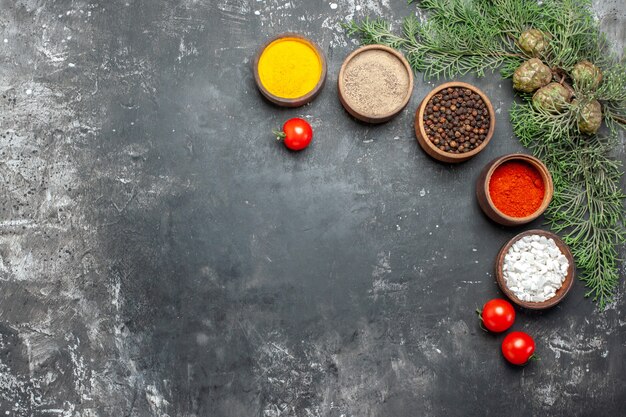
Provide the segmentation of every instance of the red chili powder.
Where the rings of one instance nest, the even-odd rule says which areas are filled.
[[[489,184],[489,192],[491,199],[498,210],[507,215],[513,217],[525,217],[533,214],[540,207],[544,197],[545,191],[545,186],[538,170],[528,163],[516,161],[506,161],[495,169],[491,177]]]

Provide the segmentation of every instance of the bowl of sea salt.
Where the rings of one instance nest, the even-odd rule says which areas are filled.
[[[559,303],[566,295],[573,284],[575,267],[573,258],[567,245],[555,234],[542,230],[530,230],[519,234],[507,242],[500,251],[496,260],[496,279],[499,286],[506,296],[516,304],[524,308],[537,310],[549,308]]]

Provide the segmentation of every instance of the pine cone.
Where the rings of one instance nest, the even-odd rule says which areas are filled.
[[[578,117],[578,126],[580,131],[585,134],[591,135],[595,134],[600,127],[602,122],[602,117],[601,104],[596,100],[594,100],[581,107]]]
[[[513,85],[514,89],[528,93],[530,93],[550,83],[552,76],[550,68],[541,62],[543,61],[536,58],[532,58],[521,64],[516,70],[513,75]]]
[[[572,99],[572,94],[567,88],[556,82],[552,82],[536,91],[532,99],[533,104],[537,109],[541,109],[553,113],[559,113],[564,110],[567,104]]]
[[[592,63],[585,60],[576,64],[573,68],[570,75],[579,88],[595,90],[599,86],[603,78],[602,71]]]
[[[530,29],[523,32],[518,39],[518,43],[521,49],[527,53],[534,56],[539,56],[546,48],[548,43],[545,34],[541,31],[537,29]]]

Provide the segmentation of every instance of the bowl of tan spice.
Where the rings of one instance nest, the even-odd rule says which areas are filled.
[[[351,53],[345,60],[340,70],[338,81],[339,98],[343,106],[353,117],[368,123],[380,123],[388,121],[399,113],[409,102],[413,88],[413,75],[409,64],[401,53],[391,48],[381,45],[369,45],[360,48]]]

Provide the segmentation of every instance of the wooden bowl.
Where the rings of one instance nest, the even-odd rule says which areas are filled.
[[[495,266],[496,280],[503,293],[512,301],[519,306],[527,309],[538,310],[550,308],[557,304],[567,295],[573,284],[575,273],[575,266],[573,257],[568,247],[556,234],[542,230],[536,229],[523,232],[510,239],[501,249],[497,256]],[[560,250],[568,260],[569,266],[565,279],[561,287],[556,292],[555,296],[543,302],[533,302],[523,301],[516,297],[512,291],[507,286],[503,274],[503,264],[505,255],[514,243],[518,240],[529,235],[539,235],[553,239]]]
[[[438,86],[431,91],[422,101],[416,110],[415,119],[415,133],[419,144],[426,153],[437,160],[448,163],[457,163],[465,161],[475,156],[484,149],[492,138],[495,128],[495,113],[492,104],[486,95],[478,88],[470,84],[462,82],[449,82]],[[452,153],[441,150],[428,139],[424,126],[423,119],[425,110],[429,101],[438,93],[442,90],[455,87],[467,88],[479,95],[487,107],[490,119],[489,129],[483,142],[477,147],[469,152],[457,154]]]
[[[412,70],[408,62],[401,53],[394,49],[383,45],[370,45],[364,46],[352,52],[344,61],[340,69],[338,80],[338,89],[340,101],[348,113],[359,120],[368,123],[382,123],[388,121],[394,117],[404,109],[410,100],[414,83]],[[379,50],[387,52],[397,58],[403,65],[409,77],[409,83],[406,94],[401,103],[397,108],[385,114],[377,115],[362,113],[357,109],[350,105],[349,101],[346,97],[346,88],[344,78],[345,72],[348,65],[357,55],[370,50]]]
[[[267,41],[258,51],[255,57],[253,69],[256,84],[262,94],[271,102],[277,105],[285,107],[298,107],[306,104],[310,102],[319,94],[325,83],[327,72],[327,65],[325,55],[318,45],[310,39],[299,34],[290,32],[285,32],[274,37]],[[273,43],[284,38],[295,38],[300,40],[313,48],[321,61],[322,69],[319,81],[316,85],[310,92],[303,96],[295,98],[284,98],[273,94],[266,89],[261,82],[258,69],[259,61],[261,56],[265,49]]]
[[[552,178],[550,173],[546,166],[538,159],[532,156],[523,154],[508,154],[495,159],[490,162],[484,167],[479,176],[476,183],[476,194],[479,205],[485,214],[492,220],[502,225],[509,226],[519,226],[530,222],[538,218],[547,208],[553,197],[554,189]],[[514,217],[506,215],[496,208],[490,196],[489,189],[489,184],[492,175],[496,168],[505,162],[513,160],[525,162],[536,168],[540,175],[545,187],[545,191],[544,198],[539,208],[531,215],[524,217]]]

